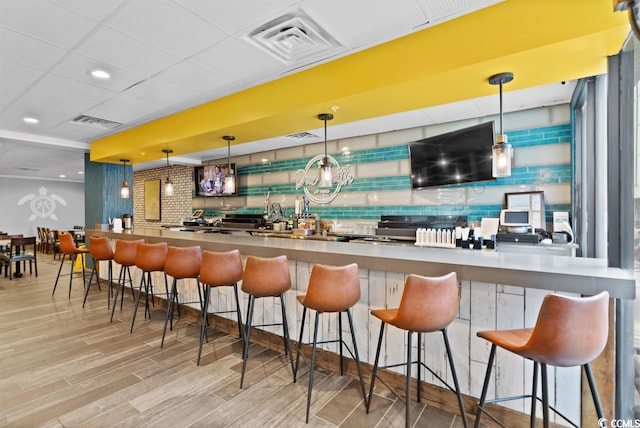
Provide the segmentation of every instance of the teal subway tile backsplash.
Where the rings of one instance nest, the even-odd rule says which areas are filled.
[[[383,215],[466,215],[469,221],[479,221],[484,217],[498,217],[501,207],[497,205],[443,205],[431,206],[427,205],[415,206],[411,205],[363,206],[335,206],[330,204],[313,206],[313,211],[318,213],[322,218],[350,220],[378,220]],[[572,183],[571,164],[561,165],[527,166],[513,169],[510,177],[485,182],[448,186],[448,188],[482,188],[486,186],[505,186],[536,185]],[[515,148],[571,142],[571,124],[565,124],[507,132],[510,142]],[[349,154],[337,153],[332,155],[341,166],[383,162],[405,161],[409,159],[408,144],[400,146],[373,148],[356,151]],[[352,183],[343,187],[341,192],[365,193],[404,190],[411,190],[411,181],[409,175],[394,175],[396,176],[355,178]],[[280,172],[294,172],[299,169],[304,169],[313,157],[307,157],[250,165],[238,165],[237,172],[238,176],[259,175]],[[275,184],[239,187],[239,196],[258,196],[263,197],[270,191],[272,196],[302,194],[302,189],[295,189],[295,183]],[[546,221],[551,223],[553,211],[570,211],[570,203],[569,204],[547,205]],[[262,214],[263,207],[242,207],[233,212],[244,214]],[[207,208],[204,216],[213,217],[221,217],[225,213],[213,208]],[[289,213],[289,207],[285,207],[285,214]]]

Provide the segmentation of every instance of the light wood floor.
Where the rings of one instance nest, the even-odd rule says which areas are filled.
[[[81,278],[75,279],[70,300],[68,296],[68,276],[61,279],[53,299],[51,294],[59,262],[43,254],[39,256],[39,277],[29,275],[10,281],[0,275],[0,426],[31,427],[111,426],[208,427],[290,427],[294,426],[327,427],[381,427],[404,426],[404,404],[381,387],[374,398],[371,413],[366,415],[356,381],[324,370],[316,372],[309,425],[304,425],[308,372],[306,365],[302,366],[298,381],[295,385],[285,357],[273,351],[252,345],[244,389],[239,389],[241,362],[241,342],[236,338],[211,329],[200,366],[196,366],[199,326],[180,318],[162,350],[160,344],[165,311],[156,309],[151,320],[145,320],[140,309],[134,333],[129,333],[133,303],[130,296],[125,296],[124,311],[117,310],[113,323],[109,322],[105,288],[92,287],[86,306],[82,308],[83,289]],[[461,418],[419,403],[412,403],[415,427],[462,427]],[[69,266],[66,262],[63,272],[68,272]]]

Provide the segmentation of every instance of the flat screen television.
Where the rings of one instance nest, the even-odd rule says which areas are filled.
[[[229,164],[218,164],[195,167],[194,176],[194,180],[196,195],[205,197],[226,196],[235,196],[237,193],[237,176],[234,192],[230,192],[225,184],[231,168],[235,173],[236,169],[236,165],[232,163],[229,169]]]
[[[492,148],[495,138],[493,121],[412,142],[409,145],[412,188],[416,189],[457,184],[488,181],[496,179],[492,176]]]

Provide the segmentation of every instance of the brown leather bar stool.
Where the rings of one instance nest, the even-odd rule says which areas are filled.
[[[308,424],[313,383],[317,344],[339,342],[340,360],[340,374],[343,375],[343,346],[347,349],[356,363],[359,376],[361,392],[366,403],[366,394],[350,308],[354,306],[360,298],[360,287],[357,263],[344,266],[330,266],[317,264],[313,266],[306,294],[297,296],[298,301],[303,305],[303,309],[294,375],[294,383],[296,380],[302,345],[312,345],[312,354],[307,399],[306,420]],[[338,324],[339,340],[317,342],[319,319],[320,313],[338,313]],[[303,343],[304,326],[307,309],[316,310],[312,343]],[[342,339],[342,315],[345,311],[348,317],[352,342],[353,352]]]
[[[128,275],[130,285],[132,292],[132,297],[134,294],[134,288],[131,276],[130,269],[131,266],[135,266],[135,262],[138,245],[144,243],[143,239],[130,241],[126,240],[117,240],[114,255],[114,261],[121,265],[120,269],[116,291],[114,296],[113,305],[111,311],[111,317],[110,321],[112,322],[119,292],[121,295],[121,302],[120,309],[122,310],[124,295],[124,288],[127,281],[126,276]]]
[[[199,303],[202,312],[203,305],[202,292],[198,278],[202,261],[202,254],[200,246],[186,247],[172,247],[168,248],[164,269],[165,274],[173,277],[172,285],[170,293],[167,297],[167,313],[165,321],[161,343],[161,348],[163,347],[167,326],[170,319],[170,330],[172,330],[173,324],[173,303],[178,306],[177,279],[195,278],[197,283],[197,289],[199,298],[199,302],[182,302],[183,304],[194,303]]]
[[[234,250],[227,252],[222,252],[204,251],[202,254],[202,262],[199,275],[199,279],[205,291],[204,296],[201,331],[197,363],[199,366],[203,343],[205,338],[208,318],[209,314],[231,313],[235,311],[224,311],[210,312],[208,311],[211,293],[211,289],[215,287],[233,287],[236,306],[235,310],[237,318],[240,337],[244,340],[241,311],[239,303],[237,283],[243,278],[243,270],[241,256],[239,250]]]
[[[85,294],[83,304],[84,308],[92,282],[94,274],[95,274],[98,287],[100,291],[100,281],[97,269],[97,266],[100,261],[108,261],[108,277],[107,290],[108,292],[107,297],[108,309],[110,309],[111,299],[111,284],[113,279],[112,264],[114,257],[114,253],[112,249],[110,241],[107,237],[90,237],[89,238],[89,250],[94,262],[90,277],[90,280],[85,290]]]
[[[54,295],[64,262],[67,255],[68,255],[71,261],[69,289],[69,298],[70,298],[73,276],[74,272],[73,272],[75,261],[78,255],[82,256],[89,253],[89,249],[76,247],[74,240],[70,233],[63,232],[58,234],[60,250],[63,254],[55,284],[53,289],[52,296]],[[83,286],[85,283],[85,276],[84,271],[85,265],[82,257],[82,270],[81,274],[83,279]]]
[[[284,295],[291,287],[291,281],[287,257],[283,255],[272,258],[263,258],[252,256],[247,257],[241,289],[249,295],[246,328],[244,339],[243,361],[240,384],[242,389],[248,356],[250,339],[255,302],[256,298],[271,297],[280,298],[285,355],[288,354],[291,367],[293,373],[293,362],[292,351],[288,328]],[[281,324],[261,324],[253,327],[259,327],[272,326]]]
[[[153,293],[152,272],[163,272],[165,287],[165,291],[164,295],[169,296],[168,283],[166,274],[164,268],[168,250],[168,244],[164,242],[152,244],[148,243],[143,243],[138,245],[135,259],[136,265],[142,271],[142,275],[139,287],[139,292],[137,296],[131,324],[130,332],[133,332],[136,316],[143,287],[145,291],[145,320],[147,316],[147,313],[151,319],[151,313],[149,305],[149,294],[151,293],[153,303]]]
[[[578,427],[549,404],[548,396],[547,365],[562,367],[583,366],[594,403],[598,418],[602,421],[604,414],[590,366],[590,362],[602,352],[608,339],[609,319],[609,294],[605,291],[593,296],[580,298],[551,294],[545,296],[534,328],[477,332],[478,336],[487,340],[492,344],[476,419],[475,428],[479,427],[483,412],[497,421],[484,407],[486,403],[501,402],[516,399],[531,398],[531,426],[535,425],[536,402],[541,399],[537,396],[537,379],[539,367],[541,371],[543,422],[545,428],[549,426],[549,408],[572,426]],[[533,361],[532,395],[486,400],[496,350],[498,346]]]
[[[372,310],[371,314],[382,321],[380,330],[369,395],[366,405],[366,412],[368,413],[373,395],[374,385],[380,369],[396,367],[406,365],[405,427],[412,426],[410,410],[411,406],[411,384],[412,380],[411,369],[413,364],[417,364],[417,402],[421,401],[421,367],[425,368],[430,372],[441,382],[457,395],[458,403],[464,426],[469,427],[461,395],[457,376],[447,333],[447,326],[455,319],[458,309],[459,298],[457,277],[456,272],[439,277],[428,277],[416,275],[409,275],[406,280],[399,307],[394,309],[382,309]],[[442,334],[454,383],[454,389],[422,361],[421,356],[423,352],[421,340],[423,333],[442,332]],[[378,365],[385,327],[388,324],[407,331],[406,352],[406,362],[379,367]],[[418,333],[417,361],[412,361],[412,338],[414,333]],[[389,388],[396,396],[397,393]]]

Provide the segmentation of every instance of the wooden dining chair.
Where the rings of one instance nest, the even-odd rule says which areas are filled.
[[[21,236],[12,238],[8,253],[5,253],[0,256],[0,260],[5,268],[5,278],[8,274],[10,280],[13,280],[13,264],[17,263],[16,270],[19,271],[19,263],[22,261],[26,270],[26,261],[29,261],[30,274],[33,274],[33,265],[35,265],[36,278],[38,276],[37,269],[37,258],[36,237],[28,237],[24,238]]]

